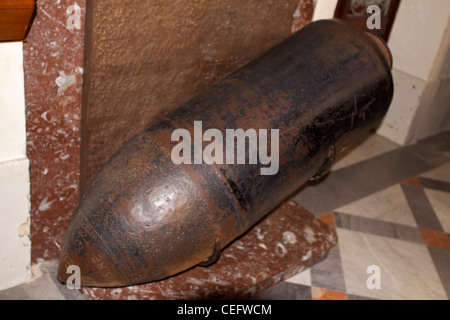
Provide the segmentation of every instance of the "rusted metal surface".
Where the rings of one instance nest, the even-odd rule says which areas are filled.
[[[246,231],[307,181],[322,174],[328,170],[336,154],[378,124],[388,109],[393,93],[393,83],[390,71],[390,60],[383,45],[345,22],[331,20],[312,23],[260,57],[228,76],[139,133],[114,154],[96,177],[84,196],[69,226],[61,252],[58,279],[63,282],[71,275],[66,273],[68,265],[78,265],[81,270],[81,285],[107,287],[131,285],[158,280],[174,275],[200,263],[212,263],[223,248]],[[172,132],[178,128],[186,128],[194,137],[194,123],[202,120],[203,129],[216,128],[223,132],[227,129],[279,129],[279,169],[276,175],[260,175],[260,164],[187,164],[175,165],[171,159],[171,150],[178,143],[171,141]]]
[[[292,200],[284,203],[267,215],[241,237],[224,248],[217,262],[207,268],[198,266],[164,280],[120,288],[82,288],[85,293],[95,300],[127,300],[131,299],[146,300],[198,300],[225,299],[230,300],[251,298],[261,292],[276,285],[281,282],[326,259],[330,250],[337,242],[337,235],[335,231]]]

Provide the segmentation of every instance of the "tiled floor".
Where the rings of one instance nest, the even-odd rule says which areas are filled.
[[[377,135],[372,134],[342,155],[329,175],[319,182],[305,186],[293,197],[296,201],[322,220],[336,229],[339,239],[326,260],[279,284],[259,294],[256,299],[337,300],[376,299],[450,299],[450,131],[410,146],[402,148]],[[33,282],[1,292],[0,299],[85,299],[86,297],[57,283],[54,277],[56,265],[51,262],[43,265],[43,275]],[[367,284],[379,284],[380,288],[369,289]]]
[[[89,297],[83,294],[78,290],[74,289],[69,289],[67,286],[63,285],[56,280],[57,261],[45,261],[37,264],[33,267],[33,279],[29,282],[6,290],[0,291],[0,300],[89,300]]]
[[[379,136],[372,135],[346,155],[336,164],[328,177],[316,185],[306,187],[293,198],[322,220],[336,229],[339,240],[326,260],[260,294],[258,298],[265,299],[450,299],[450,132],[406,148],[400,148]],[[370,266],[378,266],[380,288],[368,288],[375,274]]]

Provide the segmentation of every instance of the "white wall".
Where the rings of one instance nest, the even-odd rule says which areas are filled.
[[[447,92],[450,92],[448,72],[440,72],[446,63],[450,63],[448,56],[449,40],[450,0],[434,0],[430,1],[416,0],[403,0],[400,5],[388,44],[393,56],[393,73],[395,85],[394,99],[390,108],[378,133],[401,145],[413,143],[422,138],[450,129],[450,107]]]
[[[414,77],[423,80],[427,80],[431,79],[433,66],[438,56],[439,51],[447,25],[450,13],[450,0],[434,0],[430,1],[416,0],[402,0],[400,5],[388,44],[393,56],[396,69],[409,74]]]
[[[316,2],[313,17],[313,21],[325,19],[332,19],[334,15],[338,0],[316,0]]]
[[[26,156],[25,100],[24,93],[23,53],[21,41],[12,43],[0,43],[0,290],[14,286],[30,279],[31,275],[30,265],[31,253],[31,242],[29,236],[29,223],[30,219],[29,200],[29,162]]]
[[[411,144],[421,139],[443,131],[450,130],[450,0],[402,0],[392,29],[388,44],[393,57],[394,98],[386,117],[378,130],[379,134],[401,145]],[[337,0],[317,0],[313,20],[333,18]]]
[[[441,132],[450,130],[450,17],[448,17],[446,30],[441,43],[434,65],[429,74],[429,78],[423,91],[422,98],[413,119],[410,129],[406,138],[406,143],[411,143],[421,139]]]

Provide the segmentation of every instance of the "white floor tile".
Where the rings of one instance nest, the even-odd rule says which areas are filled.
[[[442,191],[435,190],[429,189],[424,189],[427,196],[443,228],[446,233],[450,233],[450,193]]]
[[[426,178],[438,180],[448,182],[450,183],[450,163],[446,164],[429,171],[419,175],[421,176],[419,177],[424,177]]]
[[[308,268],[300,273],[284,281],[300,285],[311,286],[311,276],[310,269]]]
[[[352,145],[339,156],[332,168],[332,170],[337,170],[342,168],[377,156],[393,150],[398,148],[398,145],[377,134],[370,134],[359,142]]]
[[[418,227],[401,188],[400,185],[395,185],[354,202],[348,205],[336,209],[336,211],[362,217],[380,220],[382,221],[401,224],[409,226]]]
[[[427,248],[425,245],[356,232],[342,229],[338,229],[339,242],[342,264],[347,291],[347,293],[378,299],[447,299],[446,295]],[[373,265],[380,266],[380,289],[368,289],[367,281],[372,274],[367,273],[367,268]]]

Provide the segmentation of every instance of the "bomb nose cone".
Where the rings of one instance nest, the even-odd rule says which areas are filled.
[[[198,228],[206,219],[183,205],[173,210],[169,206],[158,209],[149,209],[149,205],[134,204],[127,196],[121,196],[115,199],[112,203],[104,202],[102,208],[92,208],[91,199],[99,196],[97,192],[88,192],[85,197],[69,226],[61,251],[57,277],[60,282],[66,283],[71,274],[67,272],[69,266],[74,265],[80,268],[81,286],[116,287],[132,285],[159,280],[180,272],[201,262],[213,254],[215,243],[215,233],[207,232],[208,224]],[[174,204],[183,200],[173,199]]]
[[[207,209],[207,199],[180,166],[174,165],[170,158],[154,141],[149,141],[149,137],[144,134],[135,137],[108,161],[85,194],[69,225],[61,250],[58,272],[58,280],[65,283],[71,275],[66,269],[72,264],[80,268],[81,286],[117,287],[143,283],[158,280],[180,272],[198,264],[212,255],[216,246],[217,236],[216,222],[207,216],[212,212]]]
[[[128,233],[126,223],[124,228],[119,225],[124,217],[120,213],[112,211],[107,215],[107,219],[103,225],[95,220],[95,216],[89,211],[85,217],[80,212],[70,224],[60,256],[57,279],[63,283],[67,283],[71,274],[69,266],[78,266],[80,273],[80,286],[116,287],[152,281],[166,277],[165,269],[153,264],[151,258],[164,259],[164,253],[155,248],[153,252],[145,252],[151,250],[143,242],[144,236],[136,237],[136,233],[141,233],[137,228],[130,228]],[[159,230],[155,230],[156,236]]]
[[[81,287],[82,286],[109,287],[116,287],[123,286],[130,281],[126,278],[117,270],[117,266],[108,259],[103,252],[93,246],[82,246],[83,248],[82,253],[77,253],[80,246],[75,244],[69,247],[65,247],[61,253],[58,268],[57,280],[63,283],[69,283],[73,281],[68,278],[75,274],[73,269],[69,268],[72,266],[79,268],[76,272],[80,272],[79,277]],[[72,231],[75,236],[85,232],[87,230],[83,225],[78,228],[73,228]]]

